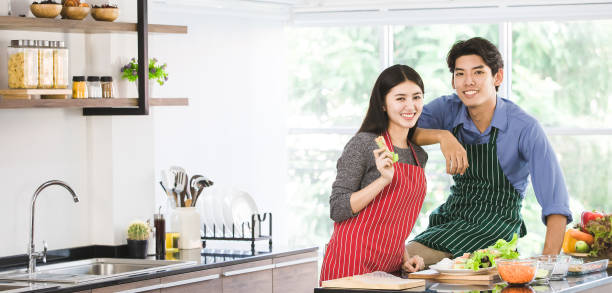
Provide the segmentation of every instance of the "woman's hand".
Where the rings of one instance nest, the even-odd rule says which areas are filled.
[[[423,258],[417,255],[411,257],[405,250],[403,257],[403,259],[402,270],[410,273],[425,269]]]
[[[392,180],[394,172],[393,162],[392,158],[392,154],[388,151],[382,148],[380,148],[373,151],[374,156],[377,169],[381,173],[381,177],[389,184]]]
[[[466,152],[462,145],[458,141],[449,131],[445,131],[444,135],[440,135],[440,148],[446,160],[446,172],[451,175],[459,174],[463,175],[465,171],[469,166]]]

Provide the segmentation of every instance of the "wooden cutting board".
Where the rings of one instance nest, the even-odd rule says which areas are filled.
[[[322,282],[322,287],[327,288],[342,288],[365,289],[377,289],[396,290],[400,290],[422,286],[425,286],[425,280],[409,279],[405,279],[384,273],[376,274],[381,272],[376,272],[367,274],[325,281]]]
[[[462,275],[448,274],[442,274],[435,270],[430,269],[408,274],[408,279],[429,279],[438,281],[443,280],[454,280],[477,281],[490,281],[495,280],[498,276],[497,270],[493,269],[486,274]]]

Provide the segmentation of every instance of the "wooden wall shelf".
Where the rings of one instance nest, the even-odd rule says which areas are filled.
[[[116,98],[114,99],[30,99],[18,100],[4,99],[0,99],[0,109],[35,108],[109,108],[138,108],[138,98]],[[149,98],[149,106],[188,106],[188,98]]]
[[[111,22],[88,20],[53,19],[9,16],[0,16],[0,29],[5,30],[21,30],[32,31],[55,32],[78,33],[106,33],[137,32],[137,23]],[[188,30],[187,26],[148,24],[148,31],[151,33],[187,34]]]

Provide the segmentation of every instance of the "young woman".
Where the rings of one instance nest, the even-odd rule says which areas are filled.
[[[420,147],[409,142],[423,108],[424,85],[418,73],[410,67],[403,65],[394,65],[384,70],[375,82],[366,116],[358,132],[347,144],[337,163],[337,176],[332,188],[332,194],[330,198],[330,217],[335,221],[333,234],[327,246],[320,276],[321,281],[334,279],[376,271],[395,272],[401,269],[412,272],[422,269],[424,265],[421,257],[407,255],[404,246],[422,206],[426,191],[424,168],[427,158],[426,152]],[[385,146],[380,148],[374,140],[383,135]],[[394,163],[392,152],[397,153],[399,160]]]

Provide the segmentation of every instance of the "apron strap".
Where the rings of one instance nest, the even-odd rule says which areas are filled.
[[[394,152],[394,150],[393,146],[392,141],[388,132],[389,131],[385,131],[385,133],[383,135],[385,139],[385,142],[388,148],[391,152]]]

